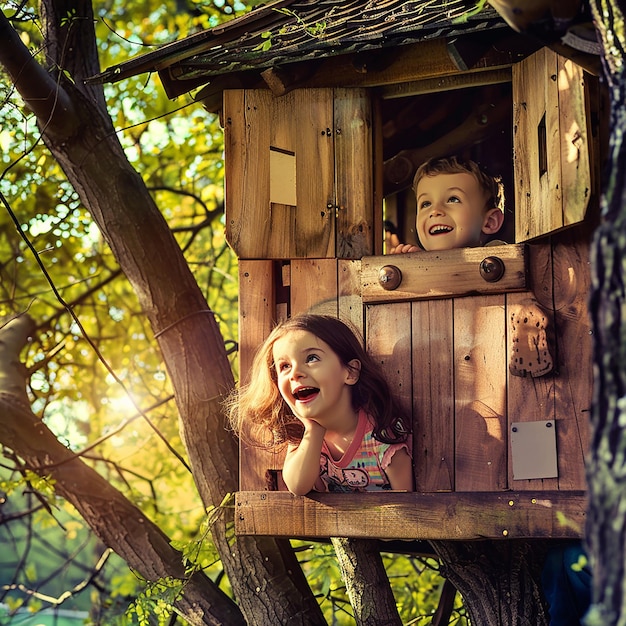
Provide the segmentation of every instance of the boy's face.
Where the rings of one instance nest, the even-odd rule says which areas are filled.
[[[475,247],[481,245],[481,237],[486,227],[490,211],[486,210],[487,195],[473,175],[469,173],[455,173],[453,174],[440,174],[422,177],[416,188],[417,208],[416,228],[419,239],[425,250],[431,251],[465,247]]]

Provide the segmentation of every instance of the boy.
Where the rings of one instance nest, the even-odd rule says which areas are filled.
[[[503,223],[504,190],[500,178],[487,175],[474,161],[460,161],[455,157],[430,159],[419,167],[414,177],[413,186],[417,201],[416,227],[419,240],[423,248],[428,251],[467,247],[476,247],[484,245],[487,237],[498,232]],[[393,254],[420,251],[419,246],[398,243],[390,248],[389,253]]]
[[[455,157],[430,159],[419,167],[414,177],[413,186],[417,201],[416,229],[420,243],[426,251],[438,251],[464,247],[476,247],[484,245],[488,237],[498,232],[502,226],[504,218],[504,194],[501,179],[487,175],[474,161],[462,162]],[[554,626],[580,626],[582,618],[591,603],[591,573],[582,544],[578,541],[552,547],[548,552],[542,572],[542,586],[549,605],[550,623]],[[398,243],[396,235],[389,230],[392,242],[389,253],[394,254],[420,251],[416,245]],[[505,242],[491,241],[488,245]]]

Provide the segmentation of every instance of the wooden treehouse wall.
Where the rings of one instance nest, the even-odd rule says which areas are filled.
[[[560,58],[541,53],[550,78],[530,87],[524,69],[514,71],[515,170],[518,217],[516,245],[393,256],[371,256],[381,214],[373,209],[376,192],[376,152],[367,90],[297,90],[279,99],[262,90],[225,92],[228,238],[240,258],[240,369],[244,380],[254,352],[278,320],[307,310],[328,313],[352,323],[363,335],[367,350],[379,360],[394,390],[412,419],[416,494],[312,494],[303,498],[279,491],[282,454],[242,446],[240,492],[237,497],[237,532],[293,536],[372,536],[398,538],[570,537],[582,534],[585,505],[584,455],[588,444],[588,413],[592,399],[591,338],[586,301],[589,288],[588,228],[584,223],[548,236],[541,235],[582,219],[591,193],[589,151],[591,140],[584,113],[589,104],[583,97],[549,92],[561,71],[582,87],[582,74],[559,66]],[[503,260],[506,272],[500,281],[490,283],[480,273],[481,261],[493,255]],[[378,280],[379,273],[390,264],[403,275],[399,288],[389,291]],[[542,358],[534,364],[520,363],[519,346],[542,347]],[[555,209],[547,231],[532,211],[549,206]],[[272,180],[278,171],[288,186],[279,189]],[[285,163],[272,160],[275,150],[288,157]],[[536,75],[538,61],[531,57],[528,65]],[[563,525],[557,511],[570,521]],[[531,97],[539,89],[543,98]]]

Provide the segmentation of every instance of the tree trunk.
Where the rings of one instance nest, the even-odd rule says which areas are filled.
[[[546,547],[545,542],[532,542],[517,540],[475,542],[432,542],[432,546],[442,562],[442,573],[462,595],[472,626],[547,626],[548,620],[539,580]]]
[[[45,0],[44,29],[51,70],[50,75],[35,63],[0,11],[0,61],[10,74],[21,94],[37,115],[45,142],[87,207],[133,287],[157,338],[175,390],[181,431],[199,493],[206,507],[217,506],[238,487],[237,444],[225,427],[221,404],[222,395],[233,387],[233,377],[218,326],[170,230],[138,174],[128,163],[106,110],[100,87],[84,87],[84,79],[99,72],[91,3],[81,0],[72,2]],[[228,508],[213,527],[213,537],[235,595],[249,624],[326,624],[287,540],[252,537],[229,539],[226,528],[232,528],[232,509]],[[18,455],[28,455],[27,441],[16,437],[12,447]],[[46,449],[40,449],[41,460],[31,459],[33,465],[47,465]],[[120,520],[116,537],[124,534],[124,520]],[[119,551],[114,536],[107,537],[110,546]],[[68,81],[58,68],[70,73],[74,82]],[[61,57],[66,50],[76,51],[71,56]],[[73,490],[71,482],[65,486],[68,494]],[[103,515],[103,523],[112,523]]]
[[[399,615],[379,549],[378,541],[362,539],[330,538],[338,558],[339,564],[350,601],[354,611],[355,621],[358,626],[403,626]]]
[[[626,426],[626,263],[626,146],[623,139],[626,126],[626,41],[623,3],[609,0],[592,1],[593,16],[604,44],[604,68],[611,101],[610,133],[610,156],[602,198],[602,222],[595,234],[592,246],[592,292],[590,306],[595,339],[594,352],[595,373],[591,447],[588,463],[589,507],[587,538],[593,574],[593,605],[587,623],[591,626],[613,626],[626,624],[626,597],[624,586],[626,571]]]

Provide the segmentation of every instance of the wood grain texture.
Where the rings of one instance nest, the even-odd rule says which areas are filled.
[[[373,219],[373,167],[372,108],[369,95],[365,90],[351,89],[336,89],[334,100],[334,132],[336,179],[336,194],[335,198],[337,229],[336,257],[357,259],[373,253],[374,246],[373,237],[374,228]]]
[[[226,238],[240,259],[251,259],[327,257],[335,255],[334,187],[335,179],[333,129],[333,90],[315,89],[301,89],[277,98],[267,90],[228,90],[225,94],[225,156],[227,165],[226,186]],[[295,155],[296,175],[296,207],[270,202],[270,147]]]
[[[561,195],[561,172],[557,80],[558,76],[556,54],[544,48],[513,67],[514,155],[515,202],[516,212],[516,242],[523,242],[553,231],[563,226]]]
[[[505,489],[507,485],[507,473],[506,436],[504,430],[506,411],[506,364],[504,295],[493,295],[454,300],[453,317],[454,321],[455,421],[455,491],[487,491]]]
[[[452,299],[417,301],[411,304],[412,327],[413,391],[414,465],[416,480],[416,488],[420,491],[452,491],[455,486],[454,440],[454,375]]]
[[[467,248],[433,252],[418,252],[403,254],[369,257],[362,259],[362,296],[364,302],[399,302],[408,300],[437,298],[468,295],[498,293],[526,289],[526,277],[525,249],[523,245],[503,245],[475,248]],[[503,261],[505,268],[504,274],[498,282],[488,282],[480,275],[480,264],[486,257],[497,257]],[[379,282],[379,273],[381,268],[389,265],[397,267],[403,276],[400,286],[393,290],[385,290]]]
[[[492,538],[496,539],[533,538],[581,538],[586,515],[586,497],[583,492],[567,493],[556,492],[450,493],[429,494],[393,492],[360,494],[353,496],[342,494],[313,494],[298,496],[283,492],[241,492],[236,495],[235,514],[235,533],[314,538],[337,536],[352,537],[376,537],[390,539],[451,539],[466,540]],[[568,524],[561,524],[562,515],[567,518]]]

